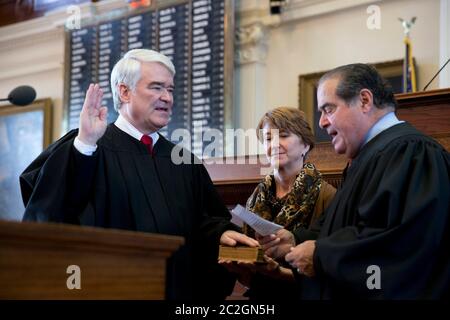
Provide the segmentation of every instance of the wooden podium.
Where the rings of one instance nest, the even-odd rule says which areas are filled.
[[[181,237],[136,232],[48,223],[40,223],[0,221],[0,299],[165,299],[166,259],[185,242]],[[67,283],[74,271],[67,272],[68,266],[79,266],[81,289],[69,289]]]

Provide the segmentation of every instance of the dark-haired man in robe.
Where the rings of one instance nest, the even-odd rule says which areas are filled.
[[[292,248],[285,258],[300,274],[297,278],[302,290],[302,298],[323,299],[428,299],[449,298],[450,282],[450,157],[448,152],[433,139],[424,135],[407,123],[396,119],[395,110],[397,105],[391,88],[373,67],[363,64],[353,64],[336,68],[320,78],[317,96],[321,116],[319,124],[332,138],[332,145],[337,153],[345,155],[351,160],[344,173],[344,180],[334,199],[325,212],[324,218],[314,230],[297,230],[295,234],[298,246]]]

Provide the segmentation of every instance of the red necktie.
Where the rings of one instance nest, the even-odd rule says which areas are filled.
[[[150,136],[146,135],[143,135],[140,140],[147,148],[150,155],[153,155],[153,140]]]

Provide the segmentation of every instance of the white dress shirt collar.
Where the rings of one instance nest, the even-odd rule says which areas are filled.
[[[377,135],[383,131],[397,124],[402,123],[405,121],[400,121],[396,116],[394,112],[390,112],[386,114],[375,123],[370,129],[366,135],[363,145],[367,143]]]
[[[130,123],[120,114],[119,115],[117,119],[114,124],[121,130],[130,135],[136,139],[140,141],[143,135],[143,133],[141,132]],[[155,145],[159,138],[159,134],[156,132],[154,132],[149,135],[153,140],[153,146]]]

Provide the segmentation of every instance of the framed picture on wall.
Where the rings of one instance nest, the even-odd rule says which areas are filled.
[[[304,111],[308,121],[312,128],[317,142],[326,142],[331,140],[325,130],[321,129],[318,124],[320,116],[320,114],[317,110],[317,83],[321,76],[328,71],[301,75],[299,77],[299,108]],[[402,93],[403,58],[398,60],[372,64],[380,73],[384,77],[393,85],[394,93]]]
[[[30,163],[50,144],[51,138],[51,99],[41,99],[28,106],[22,107],[10,105],[0,107],[0,219],[13,220],[20,220],[23,215],[24,207],[20,193],[19,176]]]

